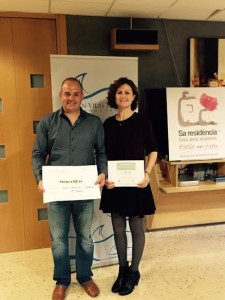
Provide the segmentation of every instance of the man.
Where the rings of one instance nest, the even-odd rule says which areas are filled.
[[[100,187],[104,186],[107,162],[104,144],[104,129],[101,121],[98,117],[84,111],[80,106],[83,99],[83,90],[80,82],[75,78],[66,78],[62,83],[59,95],[61,100],[62,108],[43,118],[38,125],[36,138],[33,149],[32,158],[33,171],[37,182],[39,191],[44,192],[42,181],[42,165],[70,166],[91,165],[96,164],[98,169],[98,177],[96,182]],[[92,279],[93,274],[91,269],[93,258],[93,242],[91,238],[91,229],[93,210],[93,200],[79,200],[77,201],[58,201],[48,203],[48,216],[52,246],[52,251],[54,263],[54,270],[53,279],[57,282],[52,297],[53,300],[61,300],[65,298],[66,291],[71,282],[71,272],[69,254],[69,237],[68,239],[70,220],[72,215],[76,238],[76,278],[89,296],[94,297],[99,294],[99,289]]]

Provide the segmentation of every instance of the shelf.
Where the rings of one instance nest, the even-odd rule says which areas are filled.
[[[216,163],[218,167],[218,170],[220,174],[225,174],[225,159],[217,159],[213,160],[205,160],[183,161],[170,161],[162,160],[162,164],[164,165],[165,173],[165,181],[161,181],[159,185],[159,188],[162,192],[167,193],[193,192],[202,191],[209,191],[220,190],[225,189],[225,182],[217,182],[217,183],[211,180],[201,181],[200,181],[198,185],[182,186],[183,187],[178,186],[179,165],[202,164],[211,164]]]
[[[200,185],[190,186],[185,186],[181,187],[175,186],[170,183],[166,181],[163,181],[159,183],[159,188],[161,192],[166,193],[173,193],[192,192],[211,191],[221,190],[225,190],[225,182],[221,182],[217,183],[210,180],[206,180],[208,181],[202,181],[198,184]]]
[[[114,50],[127,50],[142,51],[146,51],[159,50],[159,45],[153,45],[137,44],[123,44],[113,43],[111,49]]]
[[[162,162],[166,163],[167,164],[173,165],[190,164],[205,164],[203,163],[207,164],[220,163],[225,163],[225,159],[205,160],[198,160],[182,161],[168,161],[163,159]]]

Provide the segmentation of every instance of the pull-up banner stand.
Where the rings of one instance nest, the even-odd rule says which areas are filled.
[[[50,55],[51,69],[52,97],[52,107],[54,111],[61,107],[59,99],[59,92],[62,81],[68,77],[75,77],[79,79],[82,84],[84,91],[84,99],[81,106],[84,110],[100,117],[103,122],[108,117],[116,114],[116,111],[108,106],[106,97],[109,86],[112,82],[120,77],[127,77],[132,80],[138,85],[138,57],[132,57],[87,56],[67,55]],[[108,214],[103,214],[99,209],[100,200],[95,200],[95,206],[92,230],[92,236],[94,243],[94,256],[93,267],[117,263],[118,260],[114,240],[111,222],[111,216]],[[76,240],[76,235],[71,224],[70,231],[70,244],[71,266],[73,271],[75,268],[74,259],[77,255],[74,252]],[[131,255],[131,238],[128,224],[127,223],[128,237],[128,255]]]

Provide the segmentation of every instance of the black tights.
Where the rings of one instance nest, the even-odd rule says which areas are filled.
[[[145,236],[143,223],[143,219],[138,216],[129,217],[129,223],[132,239],[132,261],[130,267],[132,271],[137,271],[143,253],[145,242]],[[112,220],[112,224],[114,233],[114,237],[118,255],[119,265],[121,266],[125,266],[127,261],[127,246],[126,223],[126,217],[121,216],[119,213],[111,213]]]

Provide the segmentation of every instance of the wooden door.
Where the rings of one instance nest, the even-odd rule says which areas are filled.
[[[1,38],[0,51],[0,150],[0,229],[0,252],[5,252],[25,249],[24,248],[24,238],[23,215],[22,190],[21,161],[20,154],[20,144],[18,124],[18,108],[16,88],[15,72],[14,65],[13,46],[12,24],[11,19],[0,18],[0,34]]]
[[[20,153],[21,160],[23,207],[24,207],[24,223],[25,249],[41,248],[39,247],[49,246],[49,235],[47,219],[40,216],[46,209],[42,199],[42,195],[37,192],[37,186],[33,174],[31,166],[31,156],[35,135],[35,121],[37,122],[45,115],[52,111],[51,90],[50,65],[50,54],[57,54],[56,31],[56,27],[55,20],[35,19],[18,19],[16,18],[12,20],[13,34],[13,45],[15,56],[15,73],[17,85],[18,109],[19,131],[21,152]]]
[[[65,54],[65,30],[65,20],[62,16],[58,17],[51,16],[47,18],[42,17],[7,17],[0,17],[0,32],[1,36],[0,53],[0,217],[1,223],[0,246],[0,252],[6,252],[39,248],[50,247],[50,242],[46,207],[43,203],[42,195],[38,193],[37,186],[33,176],[31,155],[35,136],[35,128],[41,118],[52,111],[50,67],[50,54]]]

